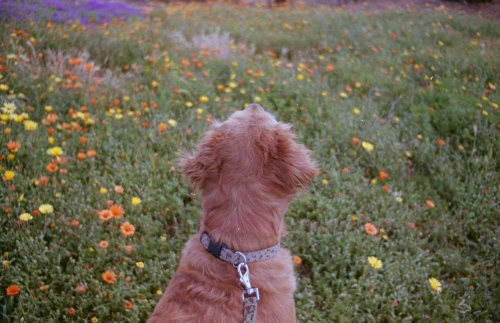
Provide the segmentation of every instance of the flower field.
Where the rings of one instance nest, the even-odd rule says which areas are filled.
[[[300,141],[312,150],[322,172],[309,190],[291,205],[286,218],[289,233],[281,243],[293,252],[298,284],[296,295],[297,319],[301,322],[500,322],[499,221],[499,111],[500,23],[471,16],[461,16],[445,10],[430,12],[354,12],[323,7],[246,8],[227,4],[162,5],[147,14],[135,15],[126,20],[84,18],[82,22],[52,19],[50,15],[36,19],[3,20],[0,36],[0,322],[145,322],[175,270],[185,241],[197,230],[201,213],[198,193],[191,192],[176,163],[183,150],[192,150],[213,119],[222,119],[251,102],[258,102],[284,122],[292,123]]]

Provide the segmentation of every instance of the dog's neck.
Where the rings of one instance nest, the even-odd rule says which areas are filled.
[[[259,203],[253,198],[232,202],[226,198],[221,199],[220,195],[203,194],[202,200],[203,216],[200,227],[200,233],[204,232],[208,232],[215,241],[224,242],[229,248],[245,252],[267,248],[279,242],[282,236],[286,233],[286,229],[284,219],[284,215],[288,207],[288,201],[259,201]]]

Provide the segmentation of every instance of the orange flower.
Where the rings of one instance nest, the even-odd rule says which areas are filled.
[[[54,163],[49,163],[46,168],[49,172],[53,173],[57,172],[58,168],[58,166]]]
[[[302,264],[302,260],[301,257],[297,256],[293,256],[293,262],[295,265],[299,265]]]
[[[121,232],[124,237],[128,237],[134,235],[135,231],[135,227],[127,221],[128,222],[125,222],[120,226]]]
[[[73,219],[71,223],[71,225],[73,228],[77,228],[80,224],[78,220],[74,219]]]
[[[77,159],[80,160],[84,160],[86,158],[86,154],[83,152],[78,152],[77,155]]]
[[[383,191],[387,193],[390,192],[390,189],[387,185],[383,185],[382,188]]]
[[[434,208],[435,208],[435,203],[431,200],[426,200],[425,205],[426,203],[427,208],[431,209]]]
[[[85,145],[87,142],[87,138],[85,136],[81,136],[80,139],[80,143],[81,145]]]
[[[124,308],[127,310],[131,309],[132,307],[133,309],[133,303],[127,300],[124,303]]]
[[[109,210],[102,210],[100,211],[99,212],[99,217],[101,220],[106,221],[110,220],[113,216],[112,212]]]
[[[124,188],[120,185],[116,185],[114,188],[114,191],[119,194],[123,193],[124,192]]]
[[[332,72],[336,69],[335,68],[332,64],[328,64],[330,65],[327,65],[326,70],[328,72]]]
[[[355,137],[352,137],[352,142],[354,145],[358,145],[359,143],[359,138],[357,136],[353,136]]]
[[[378,176],[380,180],[384,180],[388,178],[389,178],[389,174],[388,173],[384,171],[380,171],[378,175]]]
[[[134,249],[133,245],[126,245],[125,247],[125,251],[128,253],[132,253],[134,250]]]
[[[446,143],[444,139],[439,139],[437,142],[438,146],[444,146]]]
[[[7,149],[13,152],[17,152],[18,150],[21,146],[21,144],[19,142],[15,141],[9,141],[7,144]]]
[[[114,218],[122,218],[124,214],[124,210],[121,206],[117,205],[112,205],[109,210],[112,214]]]
[[[76,292],[83,293],[87,291],[87,287],[84,285],[80,284],[76,286],[75,289]]]
[[[158,126],[158,132],[163,132],[167,130],[167,125],[164,123],[160,123]]]
[[[114,284],[117,278],[117,274],[110,270],[106,270],[102,275],[103,280],[107,283],[110,284]]]
[[[99,243],[99,247],[103,249],[106,249],[109,245],[108,241],[104,240],[101,240]]]
[[[14,284],[10,285],[6,288],[6,292],[7,296],[15,296],[19,294],[21,290],[19,286],[17,284]]]
[[[91,149],[87,151],[87,157],[92,158],[96,156],[96,151],[92,149]]]
[[[377,234],[378,232],[377,228],[371,223],[366,223],[364,226],[365,230],[368,234],[373,236]]]

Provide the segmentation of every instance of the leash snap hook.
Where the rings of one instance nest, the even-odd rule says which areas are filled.
[[[250,277],[248,265],[245,263],[242,263],[238,264],[237,270],[239,277],[241,283],[246,290],[251,289]],[[243,271],[241,270],[244,269]]]

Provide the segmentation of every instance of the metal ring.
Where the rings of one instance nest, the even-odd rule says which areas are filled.
[[[245,264],[247,263],[247,259],[245,255],[246,254],[241,253],[243,252],[236,251],[235,254],[236,254],[243,258],[243,261],[233,265],[236,266],[241,263]]]

